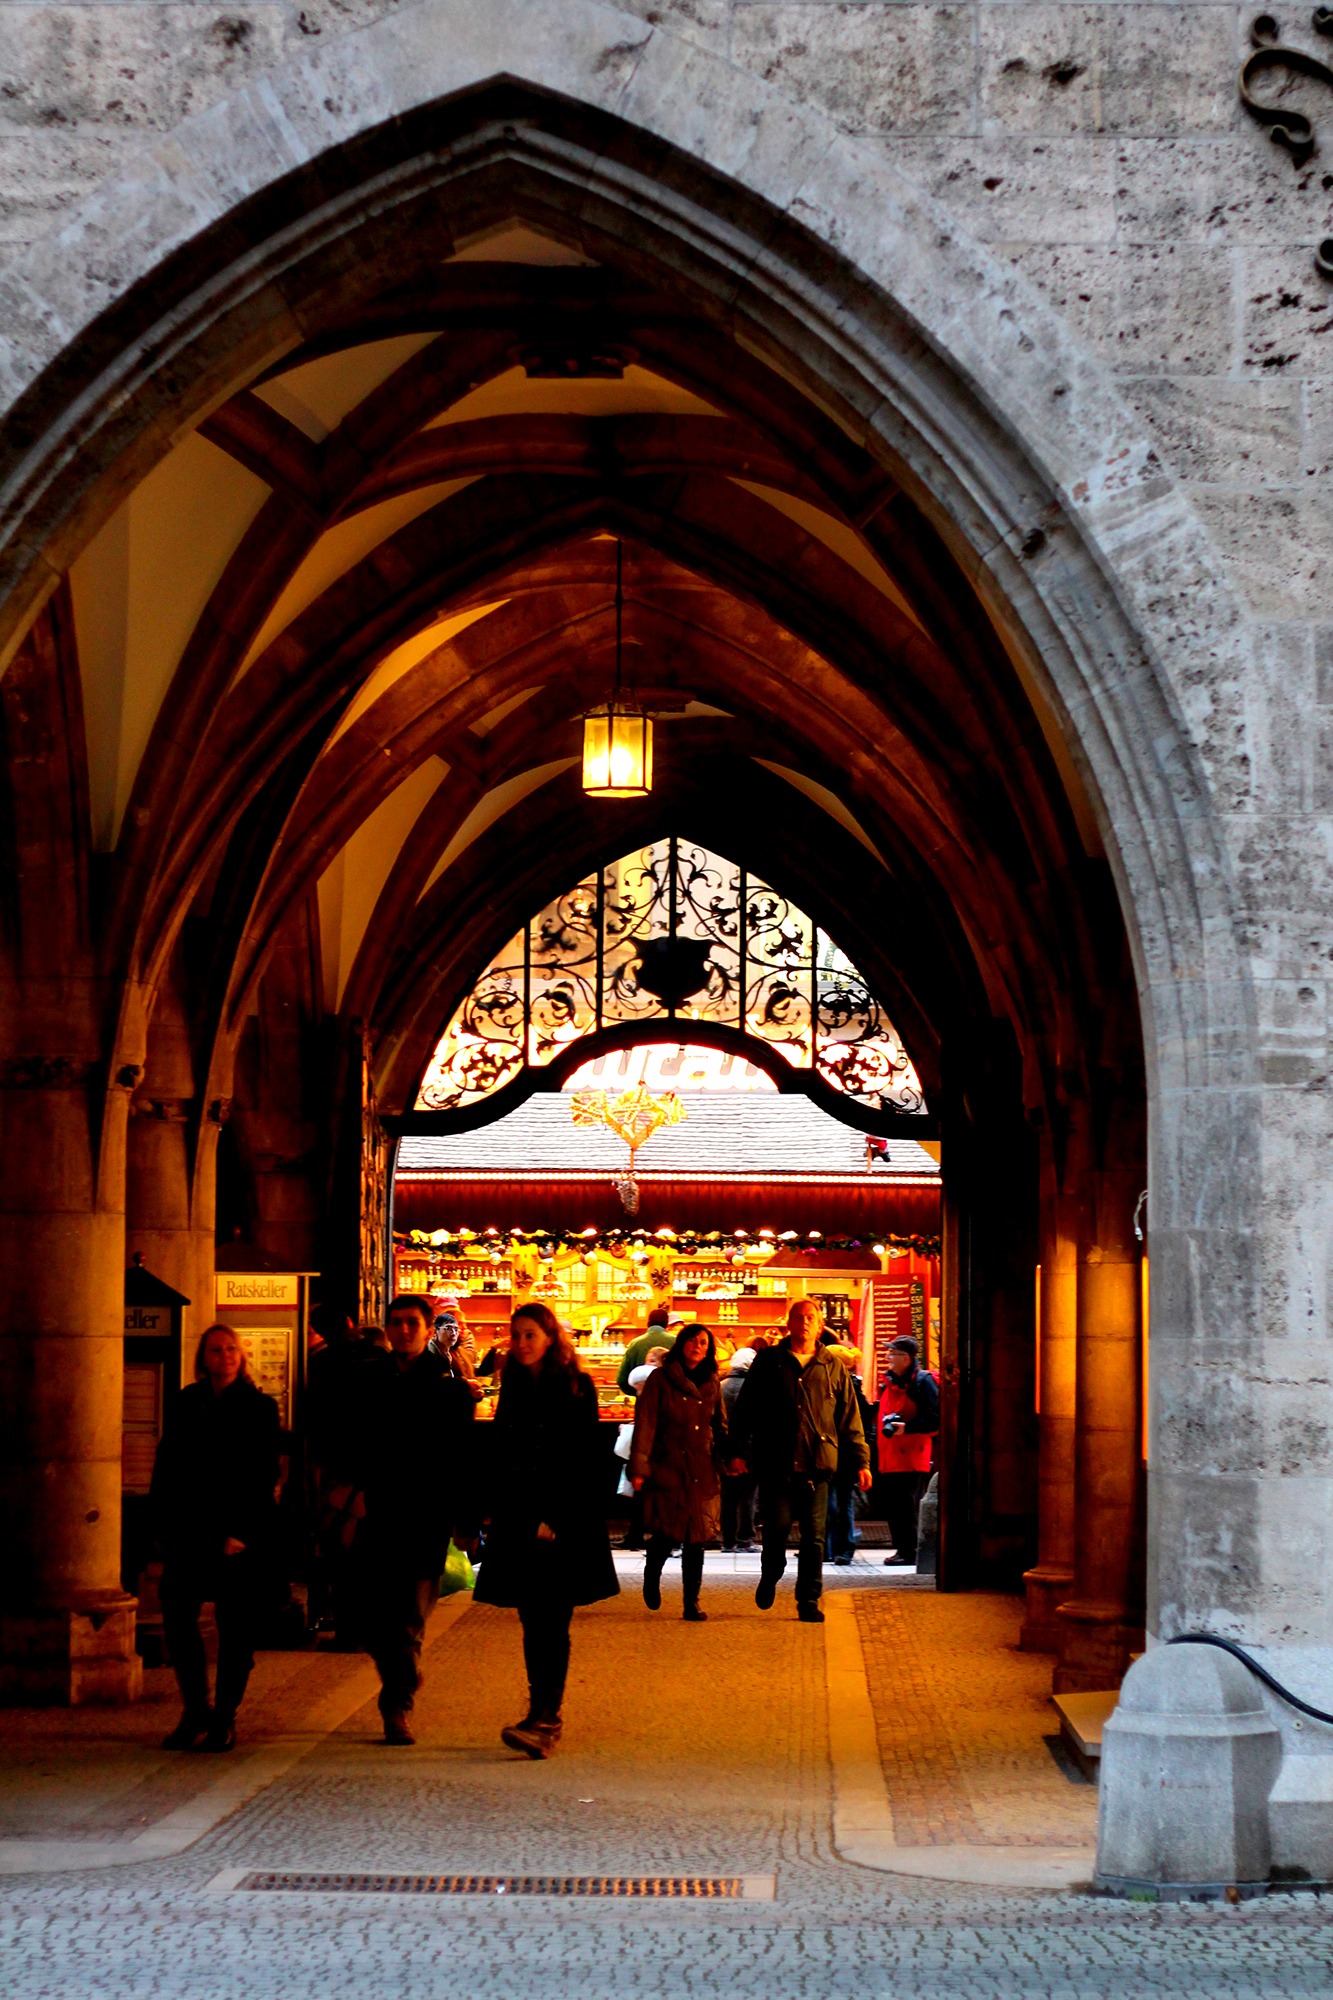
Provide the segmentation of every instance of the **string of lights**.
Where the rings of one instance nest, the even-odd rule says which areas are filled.
[[[591,1225],[581,1231],[509,1228],[412,1230],[395,1234],[395,1240],[403,1249],[499,1259],[518,1250],[535,1251],[543,1261],[570,1250],[591,1254],[602,1251],[619,1258],[665,1252],[687,1257],[725,1255],[737,1260],[847,1252],[897,1256],[911,1253],[923,1257],[939,1257],[941,1244],[938,1234],[887,1234],[877,1237],[759,1229],[696,1231],[600,1229]]]

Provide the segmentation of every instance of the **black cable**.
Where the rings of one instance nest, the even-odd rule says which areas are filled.
[[[1185,1643],[1210,1645],[1230,1654],[1250,1669],[1258,1679],[1292,1707],[1323,1723],[1333,1725],[1333,1715],[1319,1709],[1288,1690],[1263,1666],[1251,1657],[1237,1644],[1225,1638],[1208,1634],[1181,1634],[1166,1642],[1171,1645]]]

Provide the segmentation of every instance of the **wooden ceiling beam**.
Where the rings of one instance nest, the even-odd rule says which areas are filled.
[[[705,473],[767,485],[827,508],[829,503],[817,485],[751,427],[722,417],[654,415],[600,417],[513,414],[442,425],[419,431],[386,455],[346,501],[345,514],[428,484],[461,477],[530,475],[592,478],[602,483],[635,477]]]
[[[200,427],[201,434],[299,508],[321,521],[327,511],[321,453],[305,434],[252,393],[246,390],[218,408]]]

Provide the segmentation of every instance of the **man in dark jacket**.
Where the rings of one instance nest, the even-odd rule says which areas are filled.
[[[475,1402],[465,1383],[454,1376],[447,1357],[427,1349],[432,1330],[432,1307],[422,1298],[406,1294],[391,1301],[386,1323],[391,1352],[376,1357],[366,1372],[365,1518],[357,1542],[365,1580],[366,1641],[382,1681],[379,1703],[386,1744],[411,1745],[409,1718],[421,1680],[420,1657],[425,1624],[436,1602],[451,1533],[470,1528],[471,1432]]]
[[[857,1484],[863,1492],[870,1484],[869,1455],[853,1383],[841,1359],[818,1343],[823,1317],[814,1301],[799,1300],[789,1309],[787,1338],[755,1357],[732,1414],[733,1471],[744,1461],[758,1477],[762,1533],[761,1579],[756,1590],[756,1605],[769,1609],[786,1566],[786,1543],[793,1522],[799,1527],[796,1599],[802,1622],[823,1622],[820,1599],[829,1487],[841,1459],[855,1465]]]
[[[310,1358],[305,1413],[310,1499],[315,1525],[315,1559],[310,1580],[310,1611],[317,1628],[333,1627],[340,1650],[360,1650],[356,1567],[350,1541],[361,1504],[359,1489],[368,1374],[378,1353],[341,1307],[325,1302],[313,1308],[309,1323],[324,1343]]]
[[[235,1745],[234,1721],[253,1667],[254,1644],[270,1557],[280,1463],[278,1405],[251,1382],[243,1349],[233,1329],[220,1325],[210,1328],[199,1344],[196,1382],[181,1390],[170,1406],[152,1477],[151,1502],[164,1557],[161,1591],[165,1638],[185,1704],[181,1722],[163,1747],[188,1750],[207,1731],[206,1749],[226,1752]],[[206,1657],[198,1622],[204,1602],[214,1603],[218,1633],[216,1696],[210,1711]]]

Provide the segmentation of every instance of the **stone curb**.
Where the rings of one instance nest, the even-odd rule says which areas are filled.
[[[988,1887],[1064,1889],[1091,1883],[1095,1864],[1094,1845],[1041,1847],[901,1846],[896,1841],[890,1797],[884,1777],[853,1599],[849,1593],[825,1596],[825,1651],[833,1805],[833,1846],[839,1858],[854,1865],[917,1878]]]

